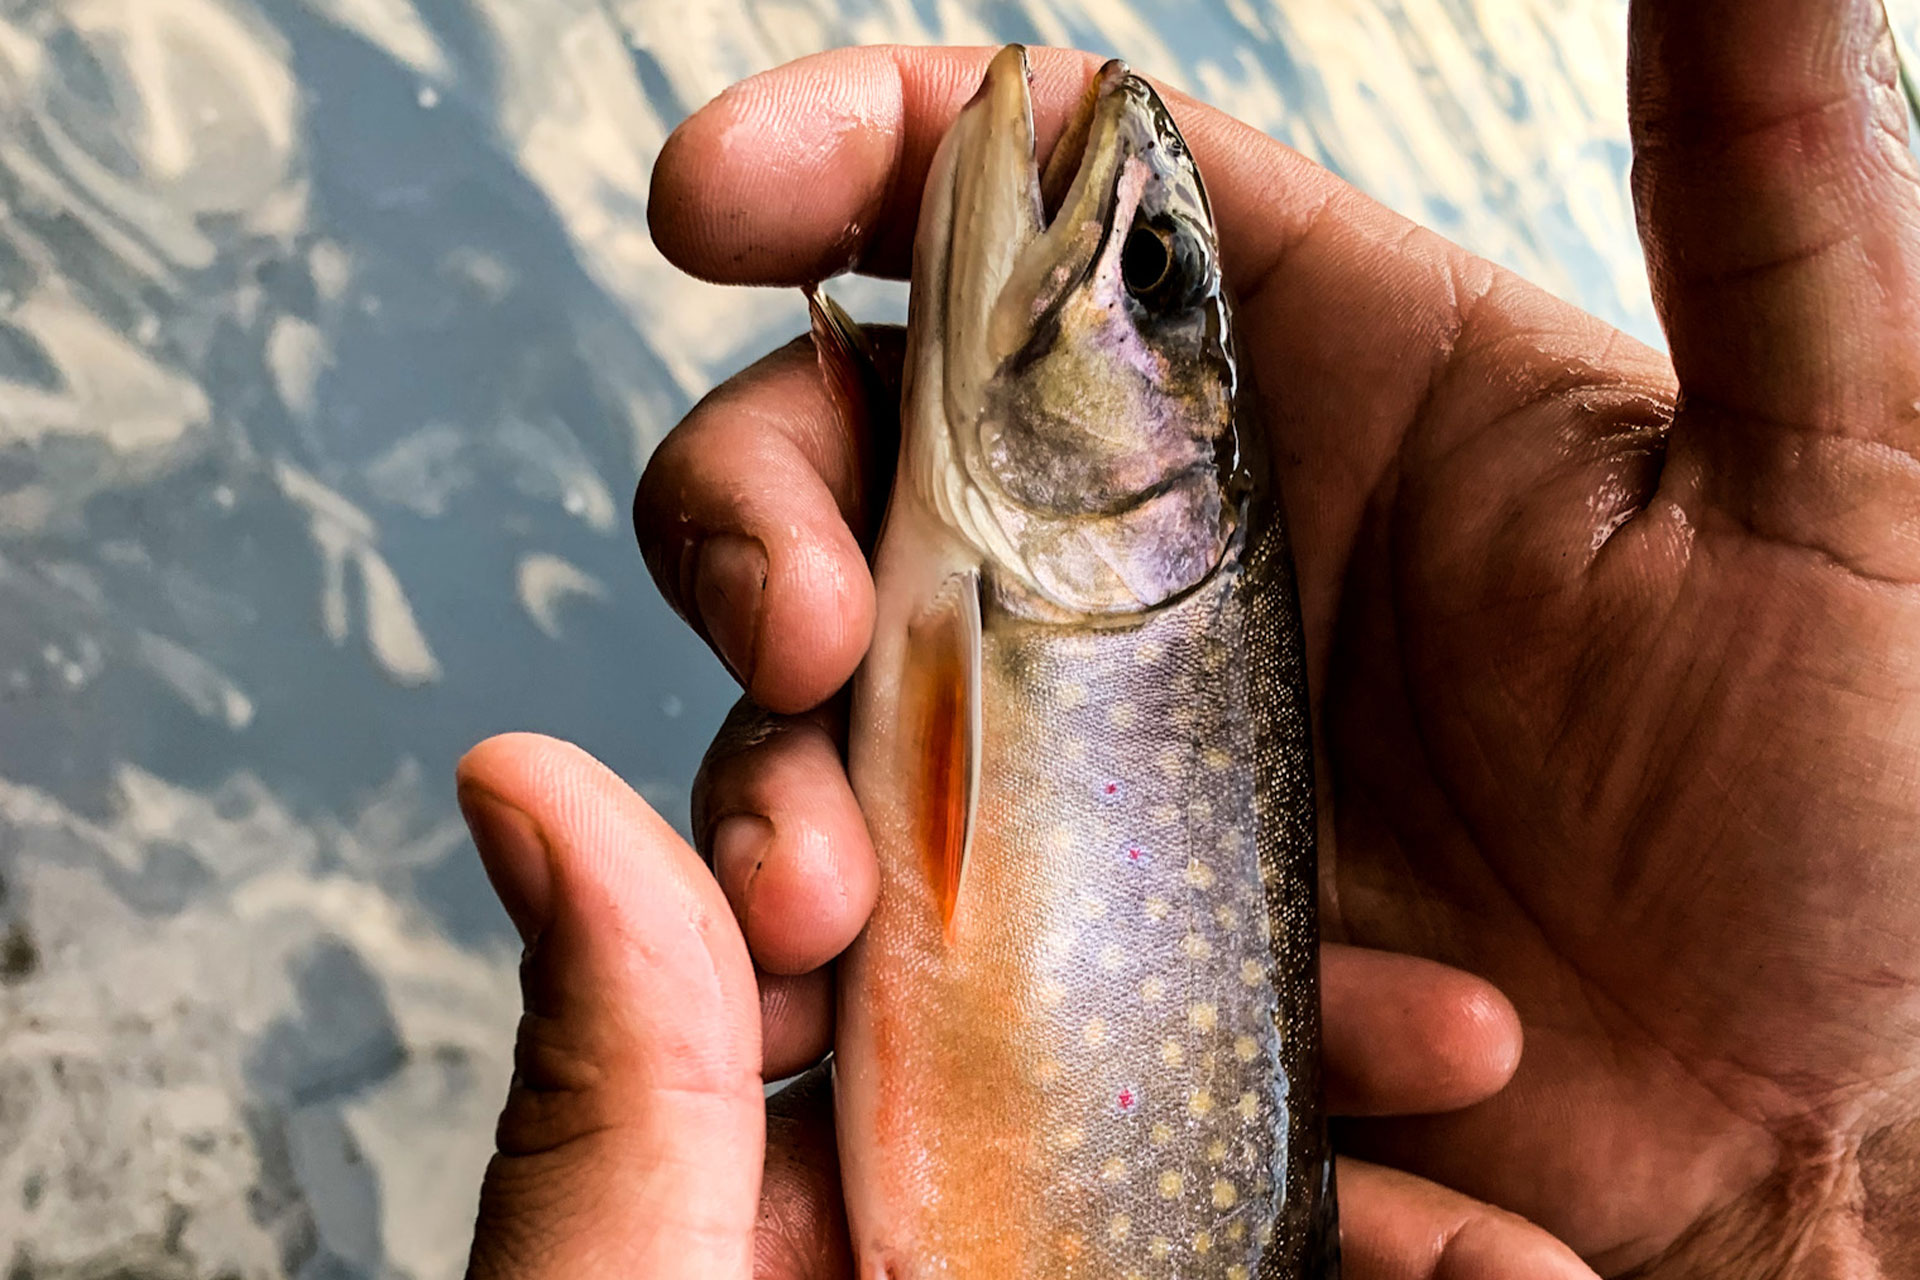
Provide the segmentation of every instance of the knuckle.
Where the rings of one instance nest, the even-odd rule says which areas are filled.
[[[496,1148],[505,1158],[546,1155],[599,1134],[611,1127],[604,1088],[605,1074],[588,1046],[581,1045],[560,1020],[529,1013],[522,1018],[514,1054],[514,1076],[496,1131]]]

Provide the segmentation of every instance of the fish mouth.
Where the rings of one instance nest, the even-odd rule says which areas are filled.
[[[934,284],[940,303],[937,329],[946,358],[948,392],[961,395],[951,420],[964,420],[970,395],[1023,345],[1047,304],[1084,275],[1118,216],[1132,216],[1122,178],[1132,149],[1122,144],[1121,134],[1154,132],[1166,118],[1156,94],[1120,60],[1109,61],[1095,74],[1042,173],[1038,162],[1027,50],[1011,44],[994,56],[974,97],[965,105],[937,155],[917,245],[941,257],[939,262],[916,262],[915,283]]]

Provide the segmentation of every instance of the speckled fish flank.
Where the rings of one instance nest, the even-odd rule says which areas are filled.
[[[1320,1103],[1312,757],[1298,615],[1284,524],[1251,441],[1236,438],[1231,330],[1210,209],[1191,157],[1156,93],[1117,62],[1100,71],[1046,176],[1036,171],[1024,52],[1003,50],[934,160],[917,243],[899,475],[875,560],[879,605],[874,644],[856,682],[849,766],[881,859],[881,900],[843,965],[835,1082],[850,1225],[862,1279],[1318,1280],[1338,1274],[1331,1170]],[[826,303],[815,314],[824,360],[849,388],[859,335]]]

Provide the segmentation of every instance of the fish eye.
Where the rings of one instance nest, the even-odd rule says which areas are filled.
[[[1130,233],[1123,247],[1121,262],[1122,276],[1128,291],[1137,297],[1148,294],[1163,283],[1173,264],[1170,235],[1166,230],[1146,225],[1137,225]]]
[[[1150,313],[1168,316],[1191,309],[1202,300],[1211,284],[1211,272],[1207,251],[1196,232],[1179,218],[1164,217],[1136,222],[1123,245],[1120,264],[1123,283],[1131,297]]]

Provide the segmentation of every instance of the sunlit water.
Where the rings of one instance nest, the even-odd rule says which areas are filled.
[[[698,745],[730,699],[722,671],[654,599],[631,544],[625,506],[648,452],[699,393],[800,325],[797,297],[715,289],[681,279],[653,252],[643,225],[648,168],[671,124],[732,80],[813,49],[874,40],[1067,43],[1118,53],[1280,136],[1398,208],[1647,338],[1656,337],[1626,201],[1621,0],[1192,0],[1178,4],[770,0],[0,0],[0,1180],[0,1263],[14,1275],[449,1277],[458,1274],[517,1013],[513,946],[450,803],[449,769],[463,747],[493,730],[534,727],[583,741],[681,824]],[[850,291],[870,313],[898,311],[897,291]],[[1908,0],[1900,24],[1920,34],[1920,0]]]

